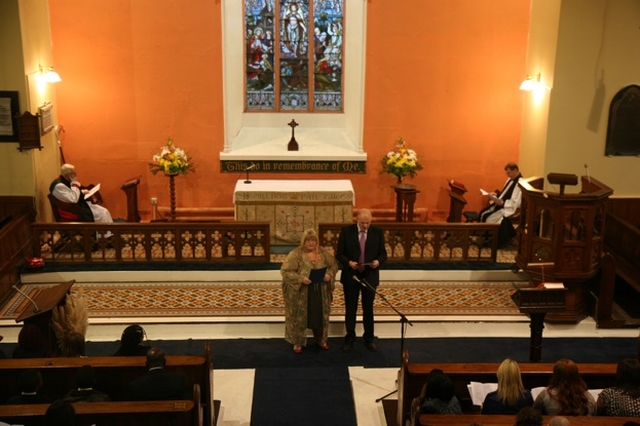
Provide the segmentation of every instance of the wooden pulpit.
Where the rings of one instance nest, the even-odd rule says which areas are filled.
[[[551,185],[552,190],[536,188],[533,182],[542,181],[539,177],[520,179],[519,184],[522,191],[521,213],[519,225],[517,229],[518,251],[515,258],[517,267],[528,275],[533,287],[545,281],[562,282],[567,290],[565,310],[560,312],[550,312],[545,321],[552,323],[577,323],[588,315],[586,300],[588,282],[596,276],[599,272],[602,255],[606,213],[606,203],[613,190],[606,185],[589,176],[581,176],[581,190],[570,193],[564,188],[579,183],[576,175],[550,173],[547,177],[547,186]],[[549,269],[545,268],[543,277],[540,268],[534,265],[547,262],[553,264]]]
[[[125,192],[127,201],[127,222],[140,222],[141,219],[138,208],[138,188],[140,181],[140,177],[126,181],[120,188]]]
[[[17,317],[16,322],[24,322],[24,324],[33,324],[39,327],[47,341],[50,353],[55,353],[57,350],[57,339],[53,330],[52,324],[53,312],[54,308],[65,305],[66,299],[66,295],[70,293],[70,289],[76,280],[72,280],[45,289],[35,294],[32,298],[35,305],[26,299],[27,305]]]
[[[544,328],[544,320],[547,313],[552,312],[563,312],[566,308],[566,288],[551,289],[539,288],[525,288],[518,289],[510,296],[521,312],[530,316],[530,362],[539,362],[541,358],[542,338],[542,332]]]
[[[450,208],[449,215],[446,222],[453,223],[460,223],[462,216],[462,211],[467,202],[463,195],[467,192],[466,187],[461,183],[451,179],[448,183],[450,188],[448,191],[450,198]]]

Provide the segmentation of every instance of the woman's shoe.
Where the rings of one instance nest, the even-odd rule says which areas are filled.
[[[302,352],[302,347],[297,345],[294,345],[293,349],[294,353],[299,354],[303,353]]]
[[[329,345],[325,342],[318,342],[316,343],[319,348],[323,350],[329,350]]]

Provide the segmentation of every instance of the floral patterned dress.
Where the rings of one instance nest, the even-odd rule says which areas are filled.
[[[313,262],[305,255],[301,247],[297,247],[288,254],[281,268],[281,272],[283,279],[282,285],[285,310],[285,340],[293,345],[306,346],[306,331],[310,322],[322,324],[323,334],[323,341],[327,340],[330,311],[335,283],[335,276],[338,270],[337,262],[332,254],[320,246],[317,260]],[[318,269],[327,267],[326,273],[331,276],[330,282],[315,283],[308,285],[303,284],[304,278],[308,277],[312,269]],[[316,297],[320,299],[322,306],[318,309],[316,321],[308,317],[309,311],[309,297]]]

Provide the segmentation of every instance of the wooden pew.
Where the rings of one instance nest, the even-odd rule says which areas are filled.
[[[152,426],[161,425],[184,426],[202,426],[203,424],[200,389],[198,383],[193,386],[193,400],[142,401],[77,403],[73,404],[76,414],[76,426],[88,426],[97,424],[101,426]],[[41,426],[49,404],[33,404],[31,405],[12,405],[0,406],[0,420],[14,424],[19,424],[27,426]]]
[[[122,399],[125,393],[127,384],[132,380],[146,374],[145,357],[88,357],[84,358],[58,358],[12,359],[0,360],[0,403],[5,401],[10,397],[18,393],[18,378],[21,372],[27,369],[38,368],[43,378],[43,386],[40,393],[58,398],[63,396],[71,389],[76,388],[75,377],[77,369],[83,365],[92,365],[96,371],[96,384],[95,388],[107,394],[114,400]],[[190,392],[196,383],[199,387],[201,396],[200,400],[203,410],[204,424],[210,426],[215,424],[215,418],[213,404],[213,371],[211,357],[210,344],[206,341],[203,355],[195,356],[171,355],[166,356],[167,363],[166,367],[167,371],[183,374],[185,379],[186,392]]]
[[[481,424],[484,426],[512,426],[516,417],[511,415],[484,415],[480,414],[444,415],[437,415],[421,414],[419,418],[419,425],[424,426],[441,426],[464,425]],[[575,417],[567,417],[573,425],[596,426],[620,426],[629,421],[638,421],[638,419],[633,417],[616,417],[579,416]],[[550,420],[555,416],[543,416],[543,425],[548,425]]]
[[[496,373],[500,363],[472,363],[468,364],[440,363],[409,363],[408,350],[404,349],[401,367],[398,379],[398,394],[396,420],[398,426],[404,426],[411,415],[411,401],[419,395],[430,371],[435,368],[442,369],[454,382],[454,390],[461,404],[464,413],[473,414],[479,412],[479,407],[473,406],[467,387],[471,381],[480,382],[497,382]],[[581,376],[591,390],[615,386],[617,363],[580,363],[578,365]],[[553,363],[519,363],[524,386],[528,389],[547,386],[551,377],[553,369]]]

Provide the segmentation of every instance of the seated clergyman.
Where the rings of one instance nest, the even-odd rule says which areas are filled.
[[[109,223],[113,222],[110,212],[104,207],[100,205],[86,200],[84,194],[88,191],[81,189],[81,183],[77,181],[77,176],[74,165],[69,164],[64,164],[61,168],[60,176],[51,183],[49,190],[52,195],[59,200],[71,204],[75,204],[79,206],[81,212],[80,217],[74,218],[67,218],[80,221]]]

